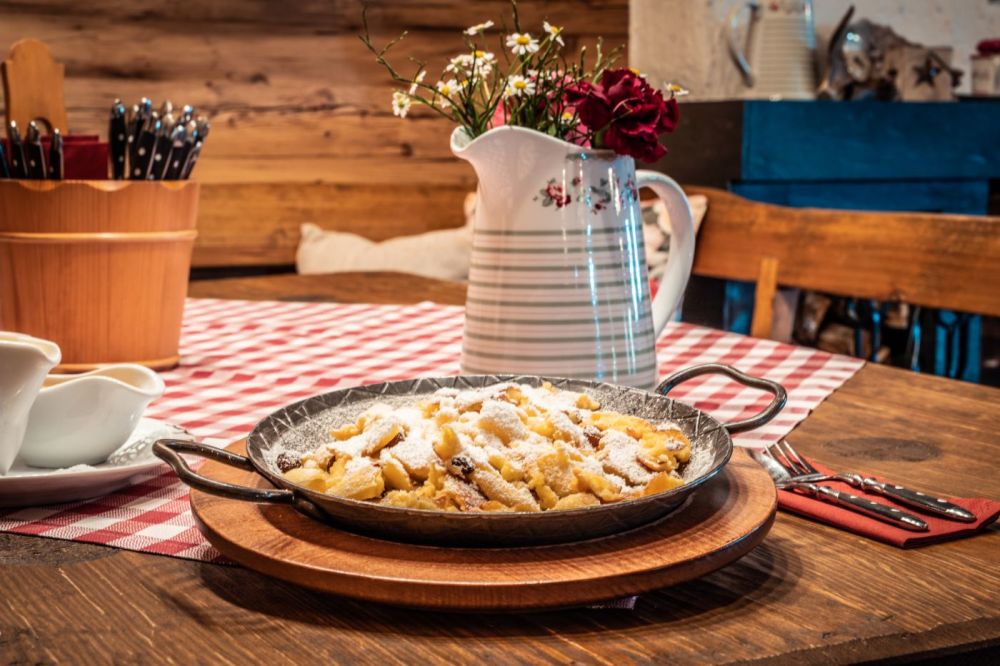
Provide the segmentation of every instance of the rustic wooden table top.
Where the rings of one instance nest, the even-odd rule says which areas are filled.
[[[303,590],[234,566],[215,565],[36,537],[0,535],[0,663],[280,663],[314,661],[349,663],[573,662],[619,664],[648,661],[707,662],[835,663],[989,650],[1000,644],[1000,528],[995,525],[973,538],[906,551],[867,540],[781,512],[763,544],[735,564],[695,581],[642,596],[634,610],[585,610],[497,615],[418,612],[355,602]],[[1000,497],[995,467],[1000,454],[1000,391],[869,364],[795,429],[793,440],[802,451],[832,465],[862,469],[947,495]],[[191,295],[273,299],[278,293],[312,299],[413,301],[425,298],[460,303],[462,288],[399,275],[343,276],[339,279],[284,277],[192,284]]]

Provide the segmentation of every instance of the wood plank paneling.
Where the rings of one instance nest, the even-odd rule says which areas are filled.
[[[212,222],[201,224],[193,261],[196,267],[217,266],[285,265],[294,263],[300,225],[308,221],[322,227],[355,233],[377,241],[392,237],[463,225],[464,221],[462,202],[468,189],[460,186],[440,186],[389,188],[362,184],[296,183],[252,183],[248,184],[219,184],[203,187],[200,212],[201,220]],[[261,221],[259,207],[262,201],[268,202],[267,219]]]
[[[257,237],[280,238],[251,252],[245,242],[236,253],[239,264],[285,259],[297,240],[297,216],[333,229],[365,230],[371,225],[388,225],[365,234],[375,238],[430,228],[420,212],[408,227],[412,201],[420,200],[441,214],[434,226],[461,223],[461,197],[455,188],[474,189],[476,179],[470,167],[451,156],[447,143],[453,124],[425,110],[416,110],[405,121],[394,117],[390,111],[391,81],[358,40],[362,4],[355,0],[306,0],[291,3],[268,0],[211,0],[195,4],[162,0],[21,0],[0,4],[0,51],[22,37],[33,36],[48,43],[56,59],[66,65],[65,93],[71,132],[105,134],[110,101],[119,96],[131,105],[142,96],[193,104],[212,119],[213,129],[195,175],[205,185],[199,224],[202,234],[195,263],[228,260],[219,250],[221,239],[259,227]],[[385,41],[408,29],[397,59],[405,65],[408,55],[427,61],[433,73],[463,48],[459,30],[488,18],[509,17],[509,4],[503,0],[382,0],[369,3],[372,29],[377,40]],[[523,24],[540,32],[543,17],[566,27],[570,47],[591,43],[602,34],[608,47],[626,43],[628,0],[530,0],[519,3]],[[374,214],[350,200],[355,185],[359,202],[370,202],[375,186],[381,186],[383,206]],[[398,199],[393,216],[383,213]]]

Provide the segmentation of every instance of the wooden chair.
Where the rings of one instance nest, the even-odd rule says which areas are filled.
[[[921,306],[1000,316],[1000,217],[921,213],[877,212],[790,208],[754,202],[720,189],[686,186],[688,194],[702,193],[708,197],[708,213],[699,233],[693,273],[716,278],[757,282],[751,333],[754,337],[770,337],[774,299],[778,285],[818,291],[840,296],[904,302]]]

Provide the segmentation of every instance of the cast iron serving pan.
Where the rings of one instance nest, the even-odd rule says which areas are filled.
[[[703,484],[721,471],[734,450],[730,434],[753,429],[770,421],[784,406],[787,392],[775,382],[749,376],[727,365],[707,364],[683,370],[663,381],[653,393],[600,382],[528,376],[459,376],[391,382],[334,391],[291,404],[267,417],[254,428],[247,441],[248,458],[195,442],[163,439],[152,448],[191,488],[237,500],[288,504],[310,517],[351,531],[402,541],[465,546],[521,546],[575,541],[613,534],[657,520],[679,507]],[[638,416],[653,422],[676,421],[692,444],[692,458],[683,471],[684,485],[665,492],[626,501],[577,509],[539,512],[481,513],[440,512],[389,506],[332,496],[290,483],[282,475],[276,461],[280,453],[300,455],[329,440],[329,430],[350,422],[376,401],[401,404],[443,388],[473,389],[501,382],[516,382],[537,386],[546,380],[560,388],[589,394],[601,403],[601,408]],[[770,392],[775,398],[759,415],[724,425],[704,412],[664,396],[684,380],[711,373],[723,374],[742,384]],[[244,487],[212,480],[193,471],[181,456],[180,452],[203,456],[262,475],[274,488]]]

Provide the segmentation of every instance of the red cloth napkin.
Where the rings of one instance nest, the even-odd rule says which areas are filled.
[[[108,143],[100,140],[97,135],[65,135],[64,140],[63,156],[64,174],[64,179],[104,180],[109,178]],[[50,137],[46,136],[41,139],[46,158],[48,158],[50,142]],[[9,143],[3,139],[5,154],[9,156]]]
[[[848,531],[901,548],[911,548],[959,538],[976,533],[995,521],[1000,515],[1000,502],[983,498],[944,498],[972,513],[978,518],[974,523],[964,523],[940,518],[894,502],[885,497],[871,493],[866,493],[845,483],[830,481],[821,484],[838,490],[848,492],[910,513],[925,521],[930,529],[925,532],[915,532],[903,529],[820,500],[789,490],[778,491],[778,504],[781,508]],[[821,473],[831,473],[830,469],[815,463],[811,463]],[[882,482],[886,479],[874,477]]]

